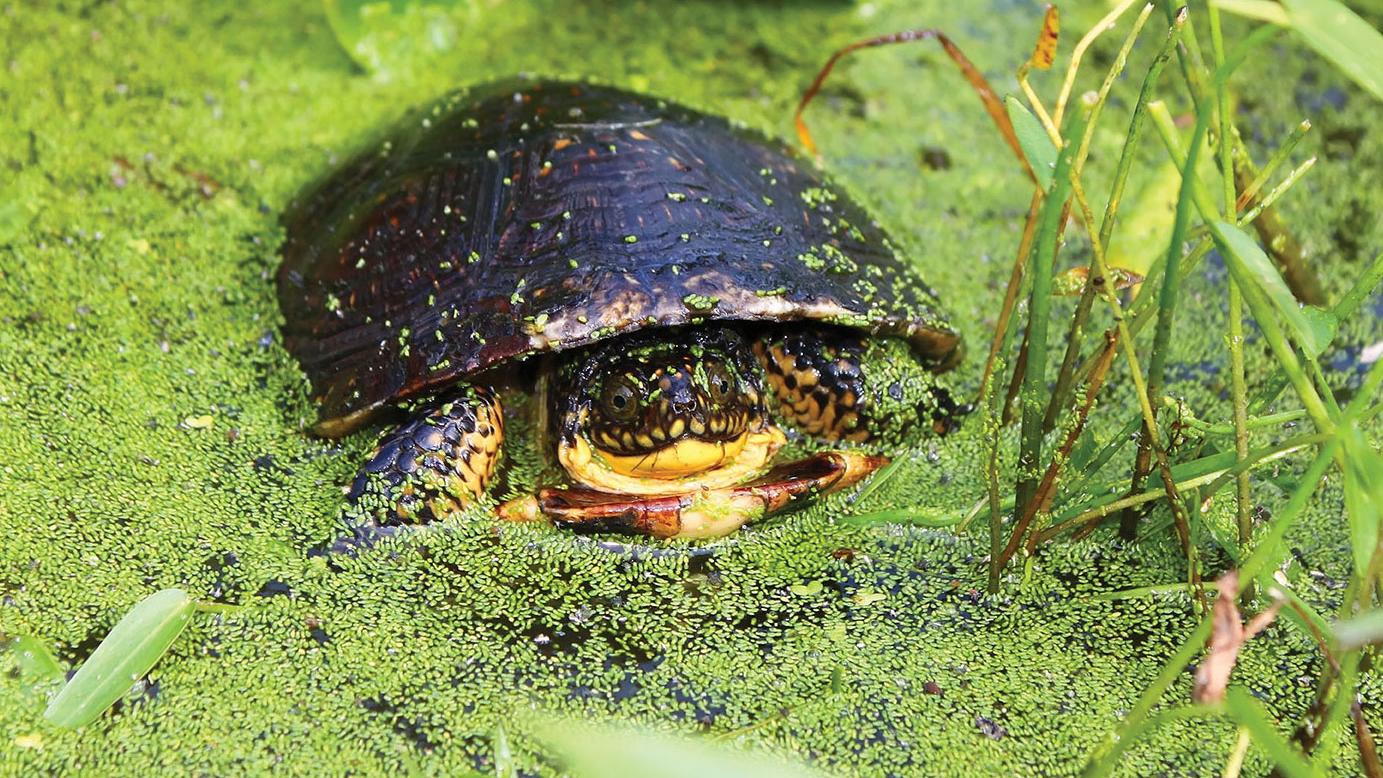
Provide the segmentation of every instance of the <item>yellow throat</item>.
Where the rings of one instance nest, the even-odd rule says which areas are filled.
[[[578,434],[573,442],[559,444],[558,459],[575,481],[597,490],[634,495],[664,495],[731,486],[753,478],[765,470],[786,440],[782,430],[769,423],[762,430],[745,432],[735,439],[724,442],[710,442],[686,437],[645,455],[616,455],[593,449],[583,434]]]

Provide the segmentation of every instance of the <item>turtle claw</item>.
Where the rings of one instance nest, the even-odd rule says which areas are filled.
[[[829,451],[776,467],[758,479],[740,485],[674,495],[645,497],[607,493],[581,487],[541,489],[537,494],[509,500],[496,509],[500,518],[513,521],[530,521],[545,517],[558,526],[585,532],[616,532],[642,534],[660,538],[715,538],[729,534],[750,521],[804,505],[816,497],[850,487],[888,462],[887,458],[844,451]]]

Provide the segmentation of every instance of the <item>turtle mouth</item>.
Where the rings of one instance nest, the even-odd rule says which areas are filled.
[[[600,445],[581,433],[559,443],[558,460],[573,479],[580,484],[602,491],[635,495],[670,495],[701,489],[731,486],[751,479],[767,469],[786,439],[782,431],[772,424],[764,423],[756,429],[744,429],[732,437],[711,439],[694,436],[684,436],[641,453],[629,454]]]

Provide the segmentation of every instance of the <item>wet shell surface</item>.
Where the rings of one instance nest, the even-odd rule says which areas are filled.
[[[345,435],[386,403],[427,393],[509,359],[580,346],[635,330],[721,320],[822,321],[907,337],[920,355],[944,369],[959,355],[959,337],[940,313],[935,295],[866,212],[785,145],[716,117],[654,97],[584,83],[518,80],[465,90],[410,116],[374,145],[314,187],[290,209],[278,285],[287,348],[302,362],[321,408],[320,433]]]

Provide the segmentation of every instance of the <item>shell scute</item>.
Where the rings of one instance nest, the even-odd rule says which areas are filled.
[[[641,328],[712,320],[820,320],[908,337],[920,354],[944,366],[958,354],[959,338],[941,314],[934,294],[901,257],[866,213],[784,145],[699,111],[621,90],[579,83],[516,81],[459,93],[406,120],[382,142],[341,167],[307,194],[289,213],[278,286],[287,348],[301,361],[321,405],[321,432],[344,435],[389,401],[415,396],[510,359],[584,344]]]

